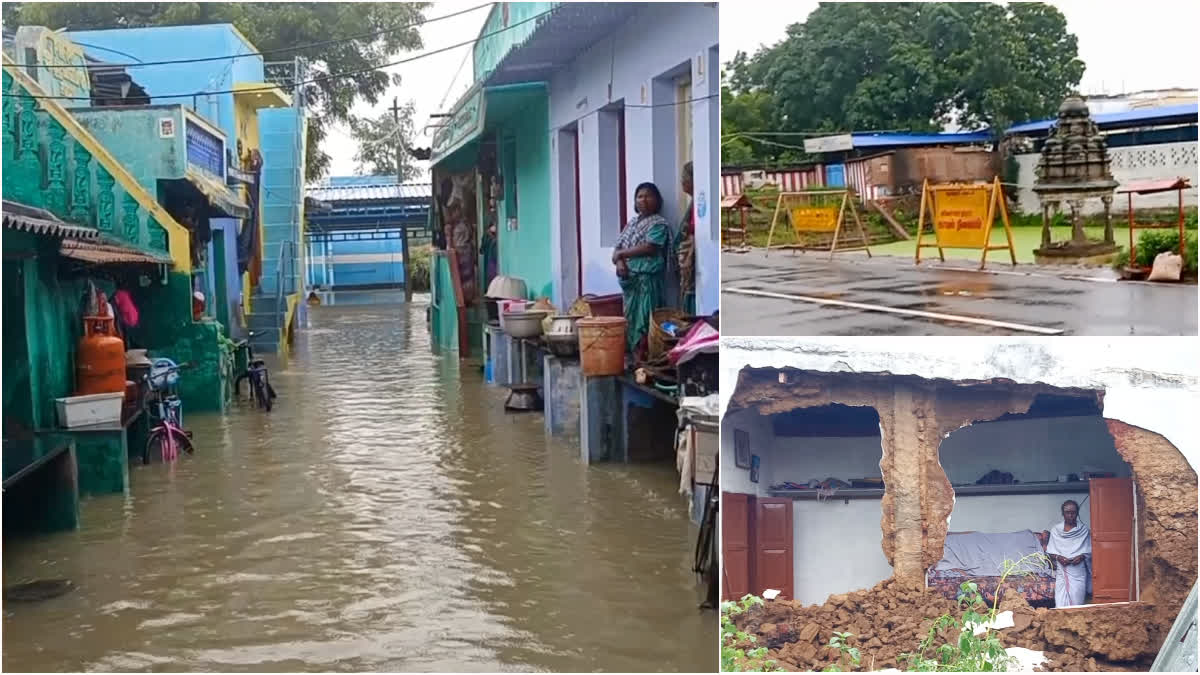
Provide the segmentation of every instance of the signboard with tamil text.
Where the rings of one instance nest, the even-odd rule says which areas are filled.
[[[851,134],[840,134],[838,135],[806,139],[804,140],[804,148],[805,152],[813,154],[818,153],[844,151],[853,149],[853,142]]]
[[[937,238],[943,247],[952,248],[982,248],[987,242],[988,228],[984,226],[988,215],[990,186],[981,185],[932,192],[933,220]]]
[[[480,134],[483,129],[485,110],[485,99],[482,88],[475,87],[473,91],[466,94],[447,119],[445,123],[434,135],[431,152],[431,162],[436,165],[440,161]]]
[[[927,179],[922,188],[915,256],[916,264],[921,263],[921,248],[937,248],[940,260],[945,261],[944,249],[949,248],[982,250],[980,269],[985,268],[988,251],[1008,249],[1012,264],[1016,265],[1015,247],[1000,181],[997,176],[991,183],[971,184],[958,183],[930,184]],[[994,222],[999,215],[1006,239],[1006,244],[991,244],[991,238]],[[935,243],[924,244],[927,219],[932,222]]]
[[[225,142],[221,136],[208,129],[190,114],[186,118],[184,137],[188,164],[208,172],[224,181],[225,177]]]
[[[837,229],[839,208],[840,204],[827,206],[801,207],[792,209],[791,214],[793,229],[797,232],[832,232]]]

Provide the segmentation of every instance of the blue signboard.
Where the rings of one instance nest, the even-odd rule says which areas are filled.
[[[188,163],[211,173],[216,176],[224,178],[225,174],[224,144],[221,138],[193,123],[189,120],[186,126],[185,138],[186,142],[186,154]]]

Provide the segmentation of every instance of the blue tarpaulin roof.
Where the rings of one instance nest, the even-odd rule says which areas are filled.
[[[1178,117],[1181,121],[1196,121],[1198,112],[1198,104],[1193,103],[1110,113],[1093,114],[1092,118],[1099,128],[1126,126],[1136,126],[1141,123],[1162,123]],[[1024,133],[1047,130],[1057,122],[1057,118],[1049,119],[1019,124],[1009,128],[1007,134]]]
[[[983,131],[975,132],[916,134],[883,132],[879,133],[851,133],[853,148],[908,146],[957,144],[984,143],[992,140],[990,133]]]

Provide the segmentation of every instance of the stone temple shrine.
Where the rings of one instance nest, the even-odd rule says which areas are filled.
[[[1091,117],[1086,102],[1078,95],[1071,95],[1064,100],[1059,109],[1057,122],[1044,143],[1038,165],[1033,189],[1042,206],[1043,224],[1041,246],[1034,251],[1037,262],[1043,264],[1107,263],[1117,253],[1111,217],[1111,207],[1117,182],[1112,175],[1105,141]],[[1083,227],[1082,212],[1084,200],[1100,198],[1104,205],[1105,229],[1103,242],[1087,238]],[[1069,240],[1055,242],[1051,240],[1050,222],[1053,215],[1063,210],[1064,204],[1071,215],[1072,235]]]

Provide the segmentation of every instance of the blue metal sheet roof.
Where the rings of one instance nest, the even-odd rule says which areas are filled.
[[[427,200],[432,197],[432,188],[430,183],[408,183],[400,184],[393,182],[389,183],[375,182],[336,184],[332,181],[350,177],[330,178],[330,183],[307,188],[306,192],[308,197],[324,202],[331,203],[343,201]],[[379,181],[381,177],[361,177],[365,178],[373,178]]]
[[[993,139],[988,131],[974,132],[921,134],[895,133],[886,132],[876,133],[851,133],[853,148],[910,146],[985,143],[989,142]]]
[[[1172,118],[1191,118],[1194,122],[1198,113],[1198,104],[1194,103],[1134,110],[1111,113],[1094,114],[1092,118],[1099,128],[1123,126],[1135,126],[1139,123],[1147,123],[1162,122]],[[1051,126],[1057,122],[1057,118],[1049,119],[1019,124],[1011,127],[1007,130],[1008,134],[1048,130]]]

